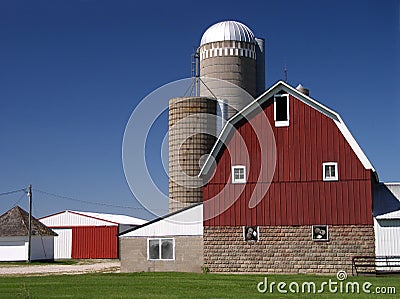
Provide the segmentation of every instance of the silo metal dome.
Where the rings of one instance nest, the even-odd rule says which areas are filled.
[[[201,39],[200,47],[201,46],[208,43],[222,41],[238,41],[250,43],[254,43],[255,38],[253,32],[245,25],[239,22],[235,21],[224,21],[215,24],[208,28],[204,33]]]

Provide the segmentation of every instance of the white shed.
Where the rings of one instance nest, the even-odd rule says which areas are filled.
[[[375,236],[376,256],[400,256],[400,183],[385,183],[379,185],[374,191],[374,224]]]
[[[17,206],[0,216],[0,261],[28,261],[28,252],[29,214],[20,207]],[[54,239],[57,235],[56,233],[33,217],[32,220],[31,255],[31,260],[54,260]]]
[[[119,252],[117,234],[129,229],[143,224],[148,221],[125,215],[109,214],[66,210],[61,212],[40,218],[39,220],[46,225],[54,230],[59,235],[54,240],[54,259],[87,258],[118,258]]]

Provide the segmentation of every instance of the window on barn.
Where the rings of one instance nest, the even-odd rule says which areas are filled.
[[[236,166],[232,166],[232,183],[246,183],[246,170],[245,166],[241,165],[234,165]]]
[[[274,114],[275,126],[278,127],[289,126],[289,95],[287,94],[278,94],[274,96]]]
[[[148,248],[148,260],[174,260],[175,256],[175,252],[174,251],[175,247],[174,240],[173,238],[153,238],[148,240],[147,244]]]
[[[244,241],[258,241],[259,239],[259,227],[257,226],[247,226],[249,227],[244,226],[243,229],[243,237]]]
[[[326,225],[313,225],[312,228],[312,240],[315,241],[329,241],[328,228],[328,226]]]
[[[337,181],[338,179],[338,166],[337,162],[325,162],[327,163],[323,163],[323,180],[326,181]]]

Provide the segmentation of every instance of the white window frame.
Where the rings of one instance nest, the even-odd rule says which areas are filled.
[[[311,233],[312,241],[323,242],[328,242],[330,240],[329,237],[329,226],[327,225],[312,225],[311,229]],[[326,228],[326,238],[324,239],[315,239],[314,236],[314,228],[316,227],[320,227],[322,226]]]
[[[246,183],[246,166],[242,165],[233,165],[231,168],[232,183],[234,184],[241,183]],[[243,178],[235,179],[235,170],[237,169],[243,169],[244,176]]]
[[[336,162],[324,162],[322,165],[323,171],[322,169],[323,177],[323,181],[338,181],[338,163]],[[335,176],[331,176],[327,177],[326,168],[326,166],[334,166],[335,168]]]
[[[289,105],[289,95],[287,94],[277,94],[275,95],[274,96],[274,115],[275,127],[282,127],[289,126],[290,118],[289,110],[290,112]],[[277,121],[276,100],[278,98],[284,98],[285,96],[287,103],[287,120],[281,121]]]
[[[162,238],[147,238],[147,260],[152,261],[174,261],[175,259],[175,238],[164,237]],[[173,246],[173,255],[172,259],[163,259],[162,256],[161,250],[162,250],[161,246],[162,242],[162,240],[172,240]],[[149,245],[151,240],[158,240],[159,242],[159,257],[161,258],[155,259],[151,259],[150,256],[150,249]]]

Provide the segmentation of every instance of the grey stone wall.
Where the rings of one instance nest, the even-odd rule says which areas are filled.
[[[201,272],[203,264],[203,240],[202,236],[179,236],[173,237],[175,240],[175,260],[171,261],[151,261],[147,260],[147,237],[122,237],[120,240],[120,244],[121,272],[161,272],[165,271],[188,272]]]
[[[322,274],[335,274],[342,269],[350,274],[352,257],[356,255],[375,256],[374,229],[372,225],[350,225],[346,226],[329,226],[329,242],[312,242],[311,231],[311,226],[277,226],[273,227],[259,226],[259,242],[243,242],[243,227],[204,227],[204,266],[208,267],[211,272],[252,272],[275,273],[299,273]]]

